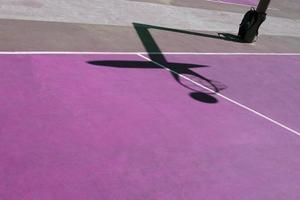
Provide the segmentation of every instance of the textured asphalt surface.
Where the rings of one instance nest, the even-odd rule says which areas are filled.
[[[251,7],[247,3],[243,6],[214,2],[190,0],[186,1],[168,0],[150,0],[140,1],[118,0],[107,1],[103,0],[80,1],[61,0],[27,0],[7,1],[1,0],[0,15],[0,33],[1,51],[120,51],[144,51],[133,28],[133,23],[138,23],[182,30],[190,30],[194,32],[216,36],[220,33],[237,34],[238,28],[244,13]],[[300,8],[298,0],[281,1],[272,0],[267,20],[260,29],[259,43],[248,45],[226,41],[204,36],[196,36],[174,33],[170,34],[163,31],[152,30],[155,37],[163,51],[200,52],[299,52]],[[245,1],[227,0],[228,2],[245,4]],[[256,1],[247,1],[254,5]]]
[[[0,196],[2,200],[62,199],[149,199],[176,200],[186,199],[193,200],[242,199],[247,200],[262,199],[295,200],[299,199],[300,161],[298,154],[300,147],[300,136],[259,115],[233,103],[223,97],[204,90],[181,78],[179,82],[166,70],[138,55],[1,55],[0,80],[1,125],[0,144]],[[164,65],[208,87],[208,79],[221,90],[221,94],[260,112],[295,130],[299,130],[299,75],[299,56],[227,56],[169,55]]]
[[[299,124],[300,46],[300,0],[279,1],[272,0],[266,22],[262,25],[257,43],[247,44],[224,38],[218,35],[231,35],[233,39],[243,15],[250,7],[258,3],[254,0],[227,0],[217,1],[195,0],[77,0],[0,0],[0,200],[7,200],[78,200],[125,200],[197,200],[201,199],[214,200],[300,200],[300,128]]]

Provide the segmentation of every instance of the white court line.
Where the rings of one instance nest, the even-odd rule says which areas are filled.
[[[227,52],[229,53],[223,52],[219,52],[221,53],[215,52],[207,52],[209,53],[201,52],[161,52],[163,53],[155,52],[78,52],[58,51],[11,51],[1,52],[0,50],[0,55],[98,55],[96,54],[103,55],[127,55],[148,54],[154,54],[175,55],[252,55],[273,56],[299,56],[300,54],[300,53],[280,53],[276,52],[264,53],[255,53],[247,52],[243,53],[237,52]]]
[[[299,132],[288,127],[268,117],[263,114],[256,111],[240,103],[212,90],[208,88],[203,85],[196,82],[183,75],[179,74],[160,64],[142,55],[143,54],[154,54],[177,55],[229,55],[227,56],[234,55],[246,55],[269,56],[300,56],[300,53],[240,53],[236,52],[230,53],[217,53],[209,52],[211,53],[191,52],[165,52],[161,53],[155,52],[103,52],[67,52],[59,51],[55,52],[45,51],[13,51],[9,52],[0,52],[0,55],[98,55],[137,55],[147,60],[152,62],[161,67],[167,70],[177,74],[184,79],[188,80],[196,85],[216,94],[217,95],[240,107],[241,107],[261,117],[281,127],[299,136],[300,136]]]
[[[269,117],[253,109],[234,100],[211,89],[189,78],[183,75],[176,72],[177,71],[172,70],[165,66],[159,63],[154,61],[147,57],[141,54],[136,54],[144,59],[151,62],[161,67],[170,72],[174,73],[183,78],[206,90],[213,93],[222,98],[234,104],[259,116],[285,129],[299,136],[300,136],[300,132],[288,127],[285,125]]]
[[[210,2],[224,4],[235,5],[239,6],[248,7],[253,7],[257,5],[252,5],[248,4],[250,5],[238,3],[228,2],[227,2],[220,0],[207,0],[205,1]],[[273,7],[267,9],[270,10],[274,10],[278,11],[281,9],[275,8],[271,8]]]

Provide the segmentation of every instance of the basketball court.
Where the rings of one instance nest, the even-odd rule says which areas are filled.
[[[46,1],[33,0],[29,1],[1,1],[0,28],[0,133],[0,200],[29,199],[131,199],[195,200],[240,199],[246,200],[269,199],[295,200],[300,198],[300,161],[299,157],[300,145],[300,96],[299,92],[300,78],[300,39],[296,32],[300,29],[298,9],[295,0],[289,0],[291,8],[278,1],[271,2],[270,14],[262,28],[257,42],[249,44],[239,42],[232,37],[236,32],[243,13],[258,2],[253,0],[189,1],[138,0],[134,1]],[[284,26],[276,31],[271,31],[275,26]],[[291,10],[290,14],[285,13],[285,9]]]

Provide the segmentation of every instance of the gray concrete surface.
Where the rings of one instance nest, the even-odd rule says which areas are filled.
[[[67,0],[0,0],[0,51],[140,51],[144,50],[132,26],[134,22],[197,32],[216,36],[220,32],[236,34],[238,30],[238,25],[249,6],[240,6],[215,3],[202,0],[189,0],[185,1],[171,0],[110,0],[79,0],[75,1]],[[270,6],[279,10],[270,10],[267,20],[261,28],[259,40],[254,45],[244,44],[207,37],[195,36],[153,29],[152,33],[163,51],[214,52],[300,52],[300,29],[299,0],[291,0],[284,2],[273,0]]]

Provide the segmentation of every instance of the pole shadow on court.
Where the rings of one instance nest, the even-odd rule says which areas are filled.
[[[150,32],[150,29],[155,29],[179,33],[196,35],[210,37],[218,37],[216,36],[208,35],[200,33],[196,33],[188,31],[161,27],[148,25],[143,24],[133,23],[134,28],[136,31],[142,43],[148,54],[148,58],[152,61],[138,61],[116,60],[100,60],[88,61],[87,63],[98,66],[105,66],[119,68],[128,68],[151,69],[158,69],[163,70],[162,66],[168,69],[175,81],[190,91],[190,97],[198,101],[205,103],[216,103],[219,101],[213,96],[217,93],[226,88],[226,86],[216,81],[210,79],[199,74],[191,69],[196,68],[208,67],[209,66],[196,64],[184,63],[170,62],[166,59]],[[210,90],[204,89],[198,86],[194,87],[187,83],[182,78],[182,76],[188,77],[190,79],[204,86]]]

